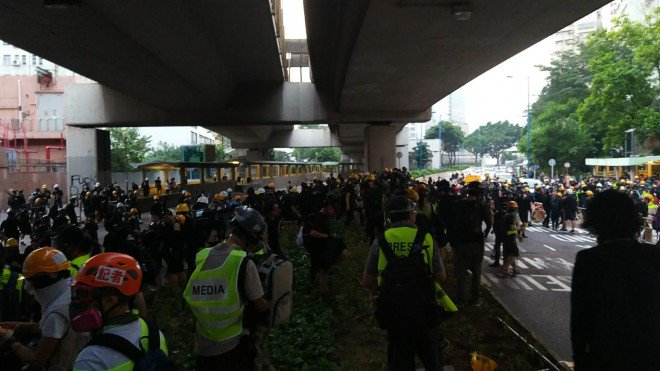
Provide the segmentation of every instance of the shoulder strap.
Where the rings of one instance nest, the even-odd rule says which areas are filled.
[[[88,347],[94,345],[109,348],[123,354],[136,364],[138,363],[145,353],[139,349],[126,339],[118,335],[106,333],[101,333],[93,338],[85,347]]]
[[[240,296],[244,299],[246,299],[245,292],[246,267],[249,259],[246,255],[246,257],[244,257],[240,264],[238,273],[237,282],[238,291]]]
[[[143,318],[143,320],[147,324],[148,332],[148,351],[159,350],[161,341],[160,340],[160,332],[158,327],[156,321],[150,318]]]
[[[384,232],[378,237],[379,245],[379,246],[381,250],[384,254],[388,262],[392,260],[396,259],[396,256],[387,242]]]
[[[422,246],[426,236],[427,232],[422,228],[418,228],[414,239],[413,245],[416,246]]]

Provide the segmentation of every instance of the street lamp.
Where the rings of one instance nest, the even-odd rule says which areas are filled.
[[[527,83],[527,146],[526,151],[527,167],[531,166],[530,156],[531,140],[531,124],[530,117],[531,119],[530,112],[530,77],[526,75]],[[506,78],[516,78],[510,75]]]
[[[124,140],[124,146],[126,161],[126,180],[125,178],[126,184],[126,189],[125,187],[126,192],[128,192],[129,180],[128,181],[129,174],[128,176],[129,168],[129,160],[128,145],[128,141],[130,134],[128,131],[122,131],[122,136]]]

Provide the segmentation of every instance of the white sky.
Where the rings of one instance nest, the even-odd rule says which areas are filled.
[[[549,65],[552,56],[554,43],[553,35],[545,39],[503,62],[470,82],[459,89],[465,98],[465,117],[472,132],[480,125],[490,121],[508,120],[513,123],[526,125],[527,93],[527,77],[529,76],[529,89],[531,104],[535,101],[546,82],[547,74],[538,69],[536,65]],[[306,38],[302,0],[282,0],[285,32],[285,37],[291,39]],[[609,11],[602,11],[604,23],[608,22],[607,17]]]

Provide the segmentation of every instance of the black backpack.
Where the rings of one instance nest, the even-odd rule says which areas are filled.
[[[384,254],[388,263],[381,275],[382,281],[379,289],[376,310],[375,314],[381,328],[396,332],[413,334],[423,331],[427,331],[439,324],[442,310],[437,304],[433,279],[429,265],[424,262],[423,251],[433,246],[422,246],[426,232],[418,230],[413,245],[407,256],[397,256],[388,244],[383,234],[379,238],[380,249]]]
[[[173,361],[170,359],[160,347],[160,333],[158,328],[152,320],[144,319],[148,327],[148,339],[149,349],[146,351],[137,347],[123,337],[114,334],[102,333],[94,337],[86,346],[96,345],[106,347],[114,350],[124,355],[134,362],[134,370],[156,371],[159,370],[176,370],[177,368]]]

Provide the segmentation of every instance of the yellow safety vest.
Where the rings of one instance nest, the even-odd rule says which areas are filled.
[[[199,267],[205,261],[208,256],[209,253],[211,249],[210,247],[208,248],[204,248],[199,251],[196,255],[195,259],[196,267]]]
[[[91,254],[85,254],[83,255],[78,257],[70,261],[69,271],[70,271],[72,279],[73,278],[75,278],[78,273],[79,270],[85,262],[91,258]]]
[[[244,251],[233,249],[223,264],[219,267],[202,271],[209,252],[197,266],[191,277],[183,295],[197,320],[196,328],[199,333],[212,341],[221,342],[238,336],[242,333],[243,327],[242,323],[244,307],[239,295],[238,276],[241,264],[248,254]]]
[[[16,290],[18,294],[18,302],[22,302],[22,296],[24,280],[23,276],[17,273],[17,278],[14,287],[6,287],[13,273],[10,269],[4,268],[2,270],[2,274],[0,277],[0,291],[9,290]]]
[[[414,242],[415,237],[418,229],[410,227],[398,227],[396,228],[391,228],[385,231],[385,238],[395,255],[400,256],[407,256]],[[435,282],[436,299],[439,305],[442,305],[445,311],[454,312],[458,310],[455,305],[441,287],[439,283]],[[427,233],[423,242],[424,249],[423,254],[424,261],[432,272],[433,248],[433,240],[431,235]],[[387,259],[379,246],[378,273],[378,285],[380,286],[382,279],[381,275],[387,265]]]
[[[148,326],[145,321],[140,318],[139,319],[141,326],[141,331],[140,344],[145,351],[149,351],[149,346],[148,342],[149,334]],[[109,368],[109,370],[114,371],[132,371],[135,366],[134,361],[130,360],[122,364]],[[168,350],[164,336],[161,334],[159,334],[160,338],[160,349],[168,356]],[[104,330],[109,328],[111,327],[104,327]]]

